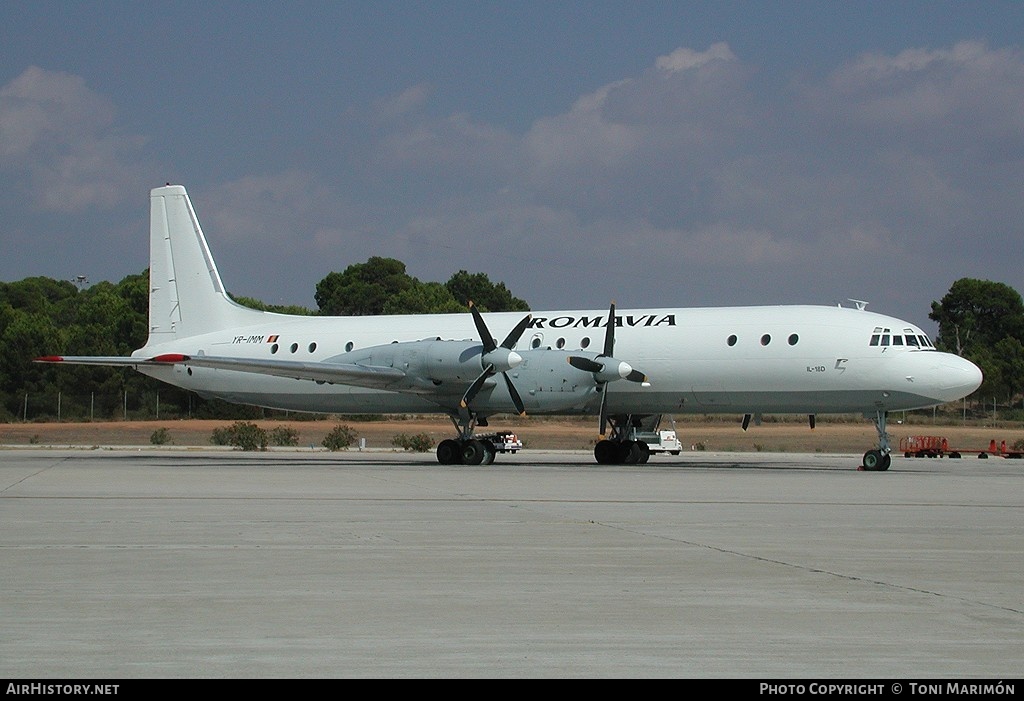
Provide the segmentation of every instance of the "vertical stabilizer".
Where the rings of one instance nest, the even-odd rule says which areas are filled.
[[[149,341],[148,346],[230,327],[257,323],[262,316],[261,312],[237,305],[228,297],[185,188],[175,184],[151,190]]]

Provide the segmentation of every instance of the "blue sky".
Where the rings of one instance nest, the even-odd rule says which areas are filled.
[[[169,181],[187,186],[229,291],[273,302],[314,306],[315,285],[325,274],[376,255],[400,258],[419,279],[443,281],[459,269],[487,272],[537,309],[669,306],[840,302],[852,297],[930,328],[928,309],[961,276],[993,279],[1024,291],[1024,4],[1004,2],[221,2],[10,2],[0,8],[0,281],[32,276],[118,280],[148,266],[148,190]]]

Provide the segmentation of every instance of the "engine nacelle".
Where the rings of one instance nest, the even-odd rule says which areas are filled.
[[[582,410],[593,398],[598,382],[593,372],[581,370],[568,363],[569,353],[561,350],[543,349],[512,351],[499,347],[484,358],[482,344],[473,341],[429,340],[395,343],[355,350],[345,356],[345,361],[374,366],[394,367],[407,373],[409,379],[408,390],[429,392],[431,387],[459,396],[477,379],[488,364],[495,364],[495,372],[505,372],[522,397],[527,410],[537,412]],[[479,411],[507,411],[510,402],[504,390],[504,383],[489,378],[474,404]],[[491,398],[492,391],[497,386],[502,389]]]
[[[483,348],[482,344],[472,341],[457,341],[430,339],[413,342],[401,342],[355,350],[348,354],[347,361],[366,365],[392,367],[402,370],[413,378],[434,383],[447,382],[465,382],[467,386],[481,373],[483,366],[481,359]]]
[[[568,363],[569,352],[549,349],[521,350],[522,364],[507,373],[522,396],[528,409],[538,412],[576,410],[583,411],[585,405],[593,399],[598,383],[593,373],[577,369]]]

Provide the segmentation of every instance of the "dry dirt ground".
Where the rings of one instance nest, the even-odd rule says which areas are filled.
[[[799,421],[768,422],[742,430],[739,419],[713,419],[687,417],[677,420],[676,427],[684,449],[737,452],[860,453],[876,445],[876,431],[868,421],[855,419],[835,420],[819,419],[814,430]],[[210,446],[213,429],[232,425],[233,421],[173,420],[169,421],[127,421],[72,423],[18,423],[0,424],[0,446],[24,445],[67,446],[150,446],[154,433],[163,428],[169,444],[177,446]],[[436,443],[455,434],[452,425],[445,417],[422,416],[378,421],[352,421],[342,417],[328,421],[296,421],[258,420],[253,422],[268,431],[278,426],[288,426],[298,432],[298,446],[320,448],[324,437],[338,424],[348,425],[371,448],[392,448],[394,436],[427,433]],[[517,432],[527,449],[591,450],[597,437],[597,419],[500,418],[493,417],[490,429],[508,429]],[[946,438],[951,449],[958,449],[966,454],[986,450],[992,440],[1010,446],[1024,438],[1024,428],[1018,424],[986,425],[937,425],[929,423],[900,424],[890,419],[889,432],[894,450],[898,449],[900,440],[910,436],[940,436]]]

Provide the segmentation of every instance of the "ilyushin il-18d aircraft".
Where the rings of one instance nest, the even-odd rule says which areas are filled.
[[[444,413],[450,417],[458,435],[437,444],[437,460],[443,464],[487,464],[494,460],[494,446],[475,432],[498,414],[595,415],[601,436],[593,451],[598,464],[642,464],[650,454],[647,443],[637,438],[668,414],[738,414],[744,426],[764,413],[806,414],[813,429],[817,413],[862,413],[876,424],[879,444],[864,454],[863,468],[883,471],[891,465],[886,413],[928,407],[960,399],[980,387],[982,371],[961,357],[936,350],[928,336],[912,323],[866,311],[863,306],[763,306],[716,308],[600,309],[518,313],[482,313],[470,303],[466,314],[337,317],[284,315],[246,308],[229,299],[185,187],[170,185],[151,190],[149,337],[130,357],[47,356],[38,361],[127,367],[202,396],[277,409],[322,413]]]

